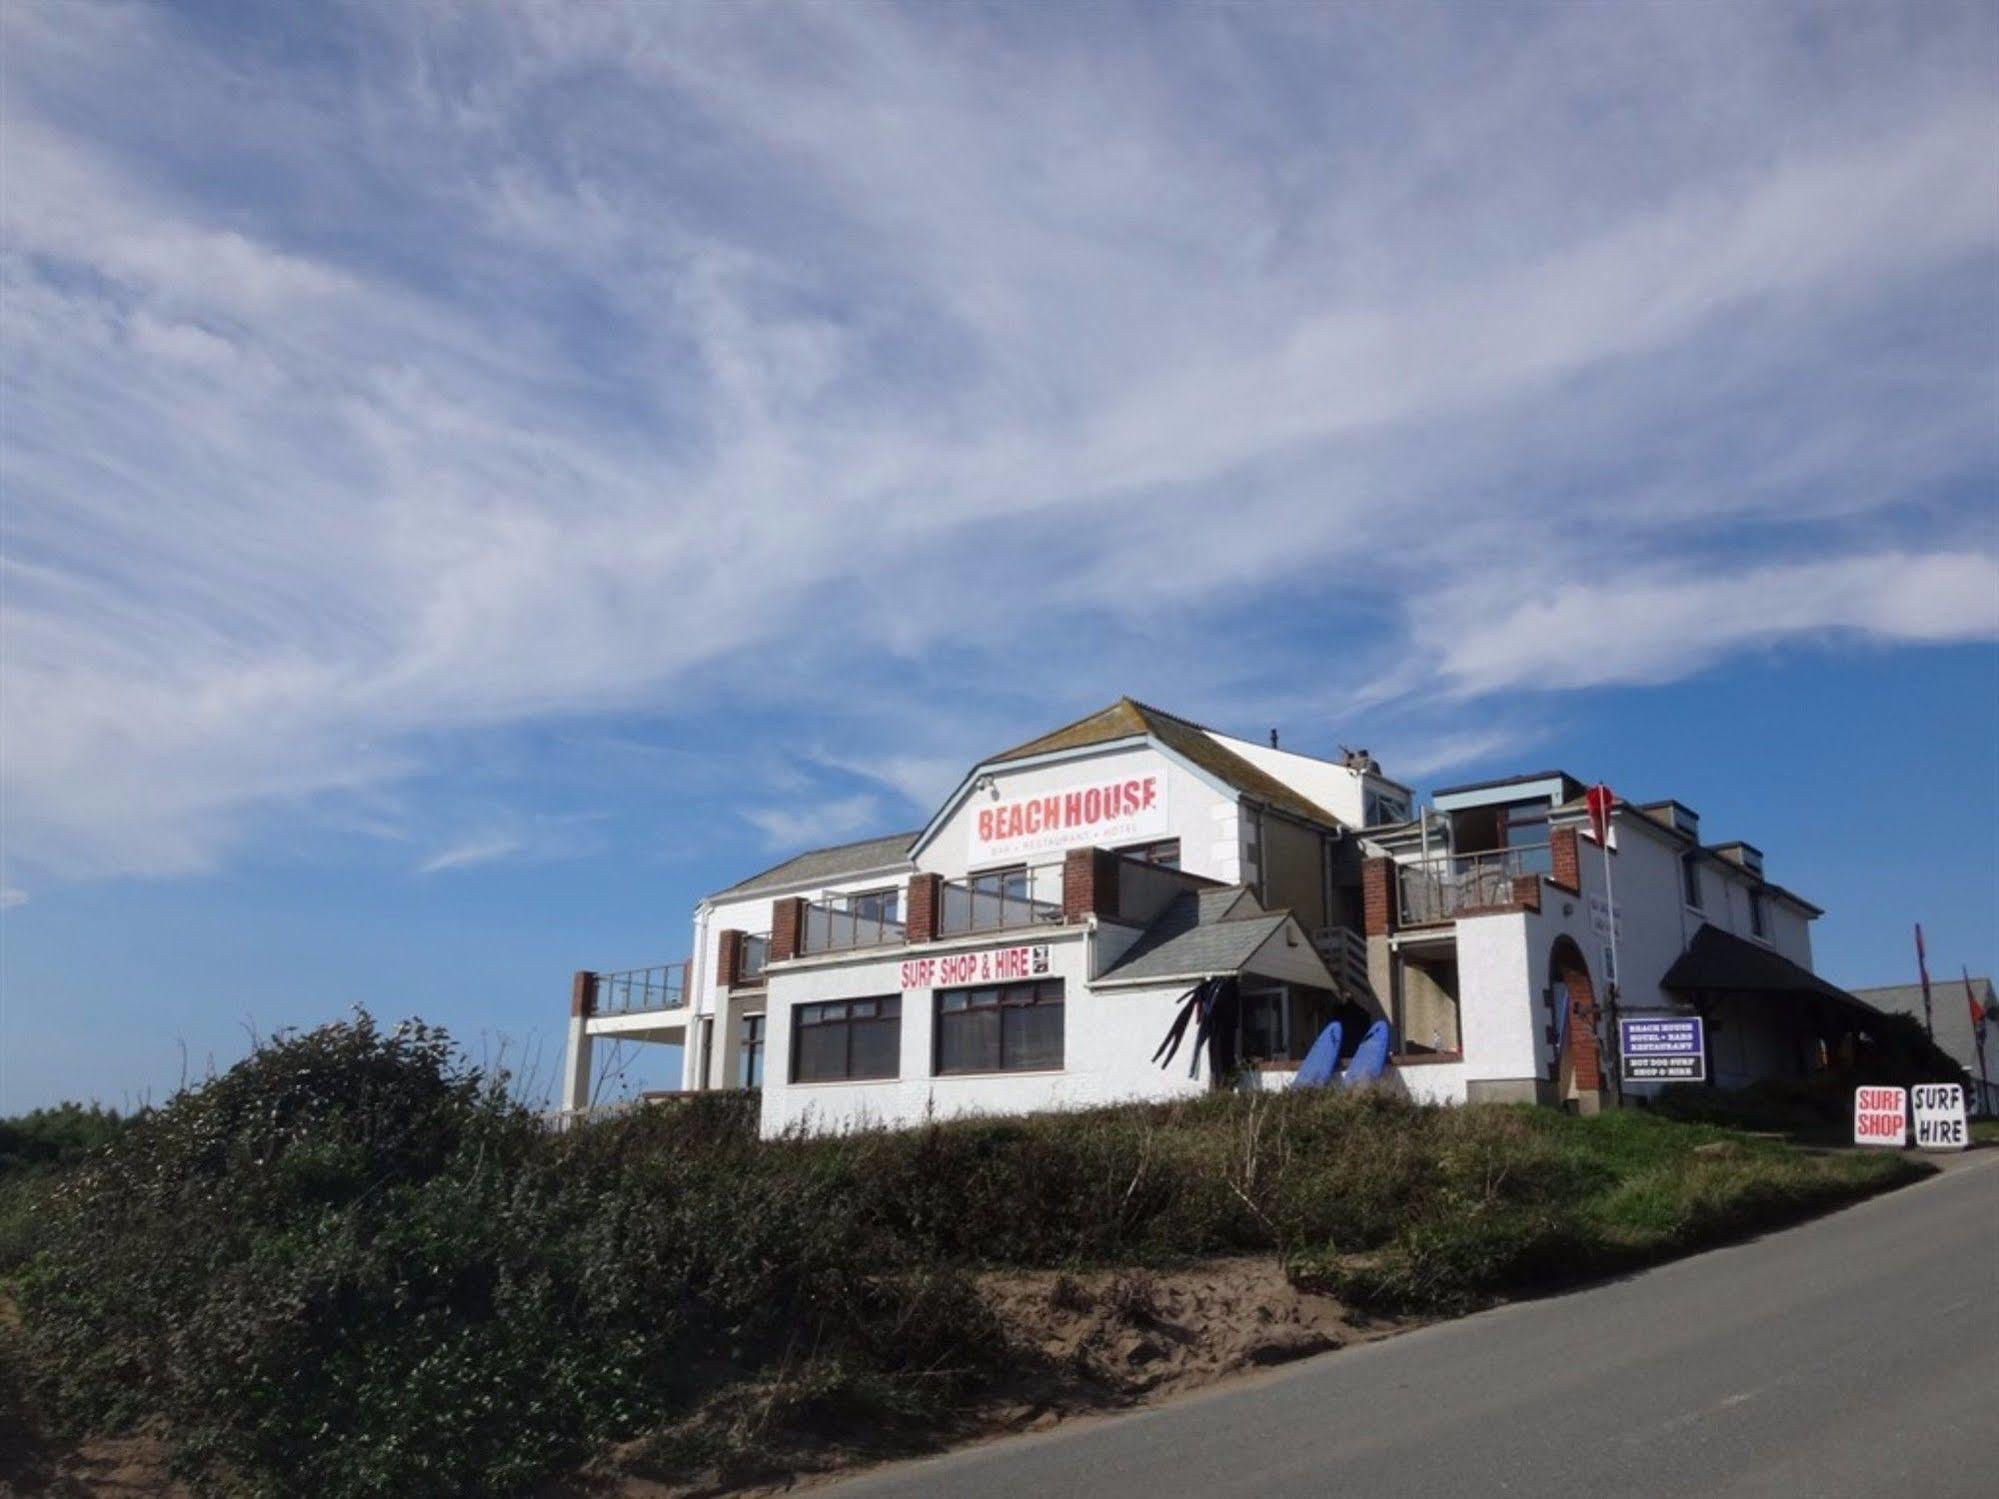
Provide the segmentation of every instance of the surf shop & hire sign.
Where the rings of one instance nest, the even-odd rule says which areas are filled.
[[[1970,1145],[1964,1091],[1958,1084],[1919,1084],[1910,1089],[1914,1115],[1915,1143],[1921,1148],[1935,1150],[1964,1150]]]
[[[1907,1141],[1907,1092],[1901,1087],[1862,1086],[1855,1093],[1854,1144],[1901,1148]]]
[[[975,799],[969,812],[968,857],[972,867],[1000,860],[1075,847],[1139,841],[1169,832],[1167,776],[1161,771],[1150,772],[988,802]]]
[[[1047,976],[1051,967],[1048,945],[1017,946],[909,960],[900,965],[900,987],[905,991],[1027,980]]]

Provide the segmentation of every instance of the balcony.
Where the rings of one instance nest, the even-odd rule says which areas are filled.
[[[871,894],[852,898],[835,897],[825,901],[804,903],[800,936],[800,952],[807,956],[871,947],[904,944],[907,939],[906,924],[897,918],[897,900]]]
[[[1448,922],[1468,912],[1506,909],[1522,903],[1517,881],[1536,878],[1552,871],[1551,849],[1544,843],[1469,854],[1440,856],[1425,862],[1402,864],[1396,867],[1399,926],[1414,926]]]
[[[1060,923],[1063,919],[1062,870],[1058,867],[1043,867],[974,876],[964,882],[941,881],[937,932],[942,937]]]
[[[635,1014],[649,1011],[679,1009],[687,1004],[689,963],[685,960],[671,964],[593,975],[593,992],[590,1013],[597,1015]]]

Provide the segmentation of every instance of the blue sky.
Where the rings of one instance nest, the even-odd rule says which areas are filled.
[[[1902,979],[1917,918],[1939,969],[1999,963],[1999,35],[1990,5],[1413,7],[347,6],[226,8],[13,3],[0,11],[0,668],[0,1113],[66,1096],[155,1097],[264,1032],[370,1004],[552,1070],[569,971],[679,957],[695,898],[800,846],[917,824],[970,760],[1129,692],[1210,723],[1308,748],[1360,742],[1421,784],[1558,764],[1641,797],[1676,795],[1822,905],[1820,968],[1848,984]]]

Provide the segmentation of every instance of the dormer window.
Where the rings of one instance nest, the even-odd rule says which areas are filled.
[[[1687,907],[1698,910],[1703,906],[1698,853],[1689,850],[1681,856],[1681,872],[1684,902]]]

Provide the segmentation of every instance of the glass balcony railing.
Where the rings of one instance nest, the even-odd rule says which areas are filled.
[[[869,897],[858,900],[833,899],[805,905],[800,947],[803,954],[817,954],[906,942],[906,926],[897,916],[897,903]]]
[[[974,876],[963,882],[941,882],[941,905],[938,914],[938,934],[944,936],[1058,923],[1063,919],[1062,870],[1054,868],[1019,870],[988,876]]]

